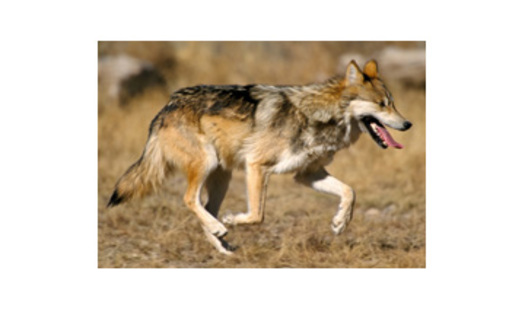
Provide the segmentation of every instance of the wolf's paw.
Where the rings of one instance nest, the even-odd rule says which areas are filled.
[[[333,218],[331,224],[331,228],[335,235],[338,235],[342,233],[345,229],[348,223],[351,219],[352,210],[351,209],[348,211],[338,211],[334,217]]]
[[[256,216],[252,214],[248,213],[240,213],[234,214],[230,213],[226,213],[222,218],[222,222],[229,225],[240,225],[259,224],[263,222],[263,217],[261,216]]]
[[[346,222],[342,222],[338,224],[336,224],[333,222],[332,221],[331,228],[332,230],[335,235],[339,235],[340,234],[345,230],[346,226]]]
[[[232,213],[231,211],[227,211],[223,216],[221,221],[225,224],[230,225],[234,225],[243,224],[247,222],[248,216],[244,213]]]
[[[234,252],[237,248],[238,247],[234,246],[231,245],[223,239],[220,238],[219,240],[221,244],[222,245],[218,248],[217,248],[220,253],[230,256],[234,254]]]
[[[341,234],[346,228],[347,224],[349,221],[349,217],[345,216],[341,217],[334,217],[331,224],[331,228],[334,234],[337,235]]]
[[[232,246],[221,237],[218,237],[214,235],[209,231],[205,228],[204,227],[204,231],[207,238],[210,242],[215,248],[215,249],[221,253],[229,256],[233,255],[233,251],[236,250],[236,247]]]
[[[238,249],[237,248],[231,245],[226,241],[222,238],[218,238],[214,236],[211,236],[216,239],[209,239],[212,244],[216,249],[218,251],[222,254],[224,254],[230,256],[234,254],[234,250]]]
[[[222,224],[218,221],[217,221],[212,224],[208,225],[207,228],[210,233],[216,237],[221,238],[225,236],[228,232],[227,228]]]
[[[236,224],[236,220],[235,219],[237,215],[230,212],[228,212],[224,215],[223,216],[221,221],[225,224],[230,225],[234,225]]]

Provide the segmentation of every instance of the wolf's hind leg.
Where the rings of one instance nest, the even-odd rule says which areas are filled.
[[[338,196],[341,198],[338,209],[332,220],[331,227],[334,233],[337,235],[344,231],[349,221],[352,219],[353,209],[355,201],[355,193],[353,189],[332,176],[323,168],[320,168],[313,171],[308,171],[296,174],[295,179],[298,182],[312,188],[317,191]]]
[[[233,225],[242,224],[253,224],[262,223],[264,219],[264,211],[266,190],[268,182],[269,174],[262,169],[261,165],[253,163],[255,164],[247,164],[246,171],[246,177],[248,197],[248,212],[244,213],[231,214],[227,214],[221,219],[224,223]]]
[[[208,193],[208,199],[207,203],[205,207],[208,212],[215,217],[217,217],[220,207],[228,189],[232,174],[231,170],[225,170],[221,167],[219,167],[211,173],[208,177],[206,181],[206,189]]]
[[[187,173],[188,187],[184,197],[184,200],[188,208],[190,208],[196,215],[205,229],[213,235],[217,237],[222,237],[226,235],[227,231],[226,227],[207,211],[201,203],[201,190],[207,176],[207,172],[198,168],[193,168]]]

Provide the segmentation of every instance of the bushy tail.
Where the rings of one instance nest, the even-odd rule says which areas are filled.
[[[172,169],[165,159],[159,146],[157,136],[151,136],[148,140],[146,147],[140,159],[132,165],[118,181],[114,191],[107,205],[109,207],[115,206],[133,198],[143,196],[159,185],[165,178]]]

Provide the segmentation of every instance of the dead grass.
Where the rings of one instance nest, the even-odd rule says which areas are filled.
[[[354,187],[357,193],[356,213],[348,229],[340,236],[334,237],[328,225],[338,205],[338,198],[315,192],[294,183],[291,175],[272,175],[268,191],[265,222],[258,226],[229,227],[228,242],[240,247],[232,258],[215,252],[205,239],[196,218],[184,205],[182,199],[186,184],[180,173],[170,179],[159,192],[143,199],[110,209],[105,207],[117,179],[140,155],[146,140],[149,123],[167,101],[169,92],[156,90],[136,98],[125,108],[109,106],[103,96],[99,98],[98,144],[98,255],[99,267],[172,267],[254,268],[264,267],[325,268],[368,267],[421,268],[425,266],[425,91],[405,88],[394,82],[388,82],[399,110],[415,124],[407,133],[393,131],[395,138],[406,146],[403,150],[381,150],[365,135],[353,148],[338,153],[334,162],[328,169],[335,176]],[[121,43],[100,43],[99,55],[125,52],[150,61],[167,73],[168,83],[172,90],[184,86],[203,83],[217,84],[254,82],[280,84],[288,83],[301,84],[323,78],[334,72],[338,55],[349,50],[365,53],[382,47],[384,43]],[[221,211],[245,211],[246,203],[243,171],[236,171]]]

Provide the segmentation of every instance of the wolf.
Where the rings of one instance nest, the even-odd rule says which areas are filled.
[[[356,142],[362,133],[366,133],[382,148],[391,147],[401,149],[402,145],[394,140],[385,126],[402,131],[408,130],[412,124],[397,111],[392,96],[379,75],[377,62],[373,60],[367,61],[362,71],[353,59],[348,65],[344,75],[336,76],[322,83],[295,86],[255,85],[202,85],[184,88],[174,92],[168,103],[150,123],[149,136],[141,156],[119,179],[109,200],[108,208],[143,195],[156,188],[176,169],[182,171],[187,179],[187,188],[184,197],[185,204],[197,216],[208,240],[219,252],[229,255],[235,250],[224,238],[228,231],[225,225],[256,224],[264,221],[265,195],[270,175],[276,173],[294,173],[297,182],[321,192],[338,196],[340,203],[331,222],[331,229],[337,235],[344,231],[352,216],[356,195],[354,190],[328,173],[325,168],[332,160],[336,152]],[[243,168],[246,174],[248,212],[224,215],[220,221],[217,215],[232,176],[232,169]],[[203,189],[207,191],[208,198],[204,205],[201,196]]]

